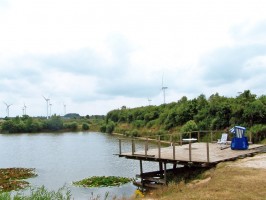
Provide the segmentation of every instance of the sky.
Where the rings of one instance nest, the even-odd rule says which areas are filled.
[[[26,114],[33,116],[47,116],[47,106],[44,97],[50,99],[49,114],[79,113],[81,115],[106,115],[109,111],[125,106],[129,108],[151,105],[161,105],[164,101],[162,87],[168,87],[165,91],[165,103],[177,102],[181,97],[185,96],[191,99],[203,94],[207,97],[218,92],[221,96],[234,97],[245,90],[249,90],[258,96],[266,94],[266,0],[260,0],[81,0],[0,0],[0,117],[7,116],[5,103],[9,105],[9,117],[23,115],[23,107],[26,106]]]

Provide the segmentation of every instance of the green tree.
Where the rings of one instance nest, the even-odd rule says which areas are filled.
[[[62,129],[63,129],[63,122],[60,116],[53,115],[51,118],[46,121],[46,125],[45,128],[49,129],[47,130],[56,131]]]

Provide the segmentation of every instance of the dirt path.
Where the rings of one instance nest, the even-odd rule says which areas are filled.
[[[248,157],[241,160],[239,160],[229,165],[231,166],[244,167],[257,168],[261,168],[266,169],[266,153],[261,153],[263,154],[259,154],[253,157]]]

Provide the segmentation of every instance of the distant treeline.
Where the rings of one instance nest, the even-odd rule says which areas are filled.
[[[134,108],[127,108],[124,106],[120,109],[113,110],[108,113],[106,117],[106,124],[100,128],[104,132],[119,132],[123,134],[127,131],[135,129],[135,132],[141,130],[153,129],[161,131],[169,131],[177,129],[184,132],[196,130],[224,130],[235,125],[239,125],[247,127],[254,132],[263,132],[265,136],[266,128],[266,96],[264,95],[258,97],[254,94],[252,94],[248,89],[234,98],[221,96],[217,93],[212,95],[207,99],[205,95],[202,94],[196,98],[190,100],[184,96],[178,101],[167,104],[163,104],[159,106],[149,106]]]
[[[87,130],[91,130],[95,131],[99,131],[99,126],[104,120],[104,116],[91,116],[87,115],[86,117],[81,117],[76,114],[70,114],[65,117],[54,115],[47,119],[43,117],[31,117],[25,114],[23,117],[7,118],[3,119],[0,123],[0,131],[3,133],[29,133],[57,131],[70,131]]]

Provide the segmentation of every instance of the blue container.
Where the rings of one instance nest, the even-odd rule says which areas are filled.
[[[232,150],[244,150],[248,149],[248,145],[249,146],[247,137],[245,137],[246,128],[244,127],[238,126],[236,126],[233,128],[229,130],[234,134],[234,137],[232,138],[231,147]]]

